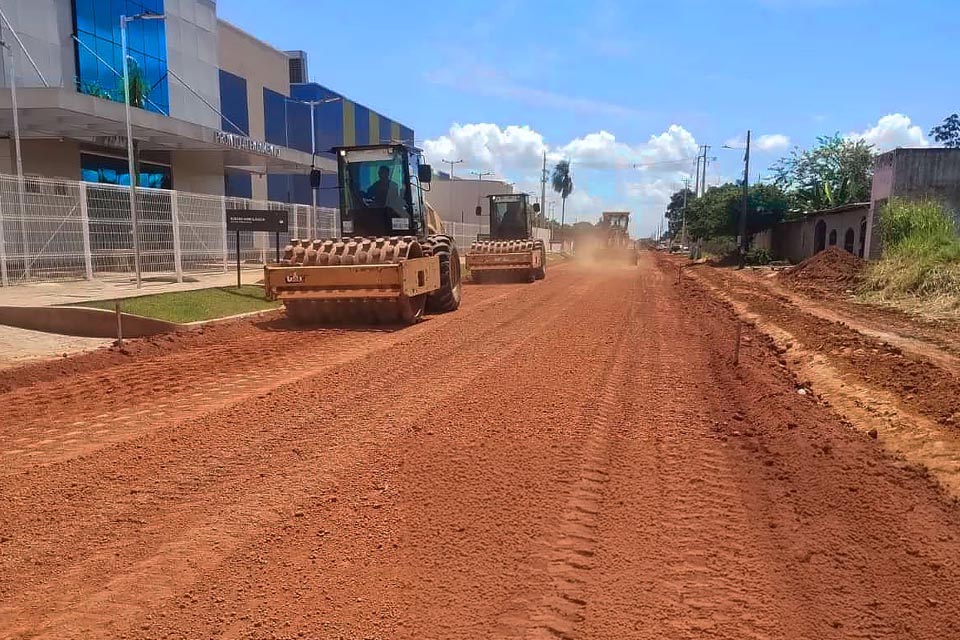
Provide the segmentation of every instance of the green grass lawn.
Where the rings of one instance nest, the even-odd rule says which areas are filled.
[[[79,303],[73,306],[81,306],[113,310],[115,303],[120,302],[122,312],[173,322],[184,323],[226,317],[243,313],[279,308],[280,303],[265,300],[263,287],[255,285],[245,285],[241,288],[231,287],[213,288],[158,294],[115,300],[94,301]]]

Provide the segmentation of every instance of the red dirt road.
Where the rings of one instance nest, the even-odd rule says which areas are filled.
[[[676,287],[675,274],[646,254],[639,268],[599,272],[563,264],[537,284],[469,287],[462,310],[397,332],[298,331],[275,319],[223,328],[126,357],[113,355],[38,374],[0,395],[0,638],[730,638],[960,638],[960,509],[923,473],[896,460],[812,398],[796,394],[794,382],[765,338],[747,331],[739,368],[731,365],[734,315],[692,282]]]

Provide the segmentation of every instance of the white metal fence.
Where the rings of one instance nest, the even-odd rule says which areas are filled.
[[[134,272],[134,251],[128,187],[39,178],[0,175],[0,283],[4,286],[33,281],[124,276]],[[225,270],[237,257],[236,234],[226,232],[225,213],[227,209],[286,209],[289,213],[289,237],[333,235],[336,210],[302,205],[154,189],[136,189],[141,266],[144,277],[165,276],[182,280],[184,274]],[[274,234],[262,232],[240,232],[240,261],[252,267],[274,258],[276,243]]]
[[[134,272],[134,251],[128,187],[41,178],[0,175],[0,286],[36,281],[125,277]],[[225,213],[227,209],[286,209],[289,214],[288,237],[280,237],[281,248],[289,237],[332,237],[335,233],[336,209],[167,190],[140,188],[136,189],[141,268],[144,277],[167,277],[181,281],[185,274],[226,270],[236,260],[238,247],[235,232],[226,233]],[[239,247],[241,263],[255,268],[275,258],[276,242],[274,234],[265,232],[241,232]],[[484,224],[445,222],[446,230],[464,251],[480,234],[486,232]],[[536,228],[537,237],[549,240],[549,231]]]
[[[456,242],[462,253],[476,240],[478,235],[489,233],[488,225],[475,223],[454,222],[443,220],[445,232],[455,238]],[[543,240],[549,251],[550,231],[544,228],[533,228],[533,234],[535,238]]]

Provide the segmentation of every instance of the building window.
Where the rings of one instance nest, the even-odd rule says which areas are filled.
[[[124,101],[120,24],[120,17],[148,13],[162,14],[164,10],[163,0],[73,0],[74,29],[79,42],[75,43],[76,63],[76,85],[79,92],[119,102]],[[136,20],[127,24],[128,67],[131,78],[131,104],[152,111],[169,115],[169,103],[167,68],[166,37],[164,20]]]
[[[128,161],[124,159],[85,153],[81,153],[81,179],[85,182],[128,186],[130,182],[130,175]],[[139,166],[139,187],[166,189],[172,189],[172,180],[170,168],[166,166],[141,162]]]
[[[814,253],[819,253],[825,249],[826,233],[826,223],[822,220],[818,220],[815,226],[814,243]]]
[[[836,246],[837,242],[837,231],[835,230],[831,230],[829,236],[829,244],[832,248],[832,246]]]

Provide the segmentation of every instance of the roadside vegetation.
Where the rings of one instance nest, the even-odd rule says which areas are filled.
[[[95,301],[79,303],[74,306],[81,306],[113,310],[118,301],[123,312],[177,323],[185,323],[226,317],[251,312],[269,310],[279,307],[279,303],[268,301],[264,298],[263,288],[255,285],[246,285],[240,288],[232,287],[213,288],[157,294],[116,300]]]
[[[891,200],[880,212],[880,231],[884,249],[883,258],[867,266],[864,283],[864,295],[890,301],[912,297],[927,303],[935,303],[939,309],[960,309],[960,245],[954,220],[939,202],[927,200],[915,201]]]
[[[808,212],[864,201],[869,198],[874,150],[870,145],[860,140],[849,140],[838,133],[831,136],[820,136],[815,145],[808,149],[795,148],[773,165],[766,181],[751,184],[748,191],[746,224],[748,235],[763,231],[782,221],[803,219]],[[692,189],[684,188],[674,193],[664,213],[667,221],[666,237],[678,239],[685,225],[688,240],[716,247],[730,246],[731,251],[735,250],[735,242],[729,242],[737,236],[744,195],[742,180],[710,187],[698,196]],[[769,262],[777,257],[766,252],[757,255],[757,263]]]

